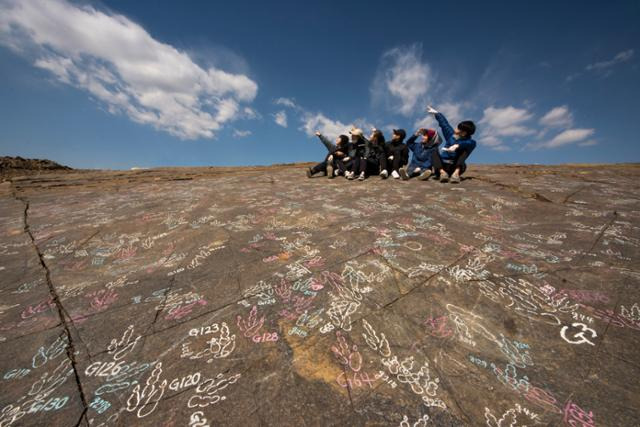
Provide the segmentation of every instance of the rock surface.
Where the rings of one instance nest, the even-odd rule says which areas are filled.
[[[0,185],[0,425],[146,425],[150,426],[279,425],[513,426],[517,425],[636,426],[640,417],[640,196],[638,192],[640,165],[595,167],[473,166],[462,184],[369,179],[364,182],[305,178],[303,167],[160,169],[119,172],[73,171],[12,178]]]

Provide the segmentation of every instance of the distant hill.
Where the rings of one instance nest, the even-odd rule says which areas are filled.
[[[4,176],[9,175],[14,175],[22,173],[29,173],[43,171],[51,171],[72,170],[72,168],[57,163],[47,159],[27,159],[20,157],[1,156],[0,159],[0,175]]]

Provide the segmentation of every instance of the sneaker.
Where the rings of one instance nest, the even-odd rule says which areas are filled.
[[[364,181],[365,179],[365,173],[363,172],[361,172],[358,178],[359,181]]]
[[[341,175],[342,172],[338,169],[337,168],[334,172],[334,174],[336,177],[340,175]]]
[[[350,180],[352,180],[356,177],[355,176],[354,172],[347,172],[346,178]]]
[[[312,169],[310,168],[308,168],[306,172],[306,174],[308,178],[312,178],[313,174]]]
[[[399,171],[402,178],[402,180],[409,180],[410,178],[405,169],[404,168],[400,168]]]
[[[389,175],[387,170],[383,170],[380,174],[380,178],[383,179],[387,179]]]
[[[449,176],[446,172],[442,172],[440,176],[440,181],[441,183],[445,183],[449,181]]]
[[[423,181],[427,181],[432,175],[432,174],[431,170],[427,169],[419,175],[418,179]]]
[[[327,168],[327,172],[326,174],[329,179],[333,179],[334,177],[334,171],[332,166],[330,165],[328,165]]]
[[[400,177],[400,176],[396,170],[393,170],[391,176],[395,179],[399,179]]]
[[[460,182],[460,178],[459,174],[454,172],[450,178],[450,183],[455,184],[461,183]]]

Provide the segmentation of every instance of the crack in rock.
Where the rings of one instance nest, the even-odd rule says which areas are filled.
[[[37,245],[34,237],[30,229],[28,219],[30,204],[28,200],[17,195],[14,189],[13,197],[24,204],[23,217],[23,229],[25,234],[30,238],[31,244],[37,255],[41,266],[45,273],[45,281],[48,287],[50,296],[54,303],[63,329],[68,340],[68,345],[66,349],[66,354],[71,363],[78,392],[83,406],[83,410],[78,421],[75,425],[78,426],[84,418],[86,424],[86,415],[88,408],[88,403],[80,378],[75,357],[76,351],[72,333],[71,332],[65,314],[65,310],[51,280],[51,276],[50,271],[44,260],[44,256]]]

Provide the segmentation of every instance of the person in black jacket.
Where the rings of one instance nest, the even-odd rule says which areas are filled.
[[[369,138],[368,151],[366,154],[366,160],[367,164],[366,171],[367,175],[380,175],[382,179],[386,179],[388,177],[387,166],[387,158],[384,134],[379,130],[373,127],[371,136]]]
[[[317,173],[324,172],[329,179],[335,178],[334,170],[342,171],[343,175],[346,170],[345,160],[348,160],[348,153],[350,149],[347,135],[341,135],[336,138],[335,145],[327,138],[318,131],[314,134],[316,134],[327,149],[328,153],[323,162],[319,163],[307,170],[307,177],[310,178]]]
[[[399,170],[408,163],[408,158],[409,154],[408,147],[403,142],[406,136],[405,130],[401,129],[393,129],[393,133],[391,141],[386,144],[386,158],[388,161],[389,168],[384,168],[392,171],[389,172],[394,179],[399,179],[400,175]]]

